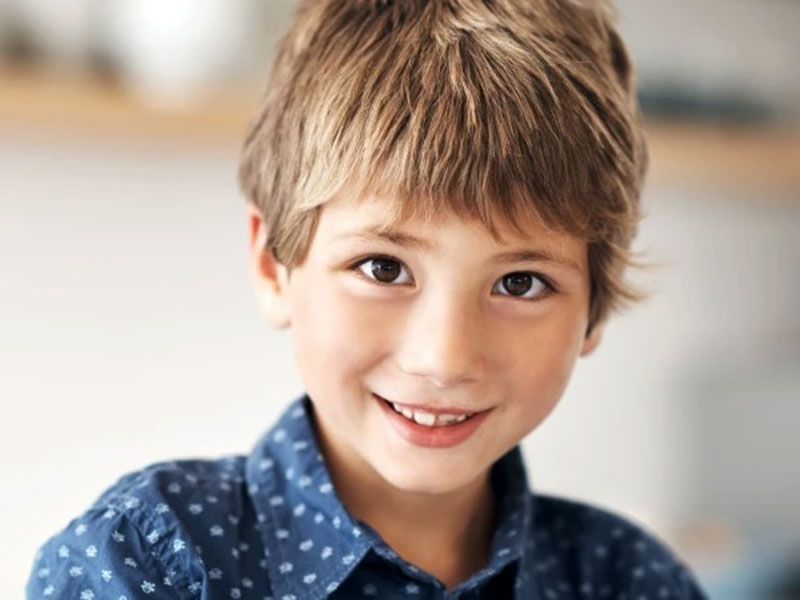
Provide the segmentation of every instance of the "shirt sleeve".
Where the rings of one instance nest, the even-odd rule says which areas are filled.
[[[621,572],[626,574],[630,598],[645,598],[677,600],[709,600],[688,567],[660,540],[641,530],[635,530],[639,537],[627,546],[627,553],[623,554],[623,559],[618,564],[623,567]]]
[[[675,592],[672,597],[681,600],[708,600],[708,596],[701,588],[699,584],[693,575],[687,567],[681,563],[676,562],[675,570],[673,577]],[[663,590],[666,586],[661,586],[657,592],[664,598]]]
[[[182,598],[173,586],[169,571],[149,549],[150,545],[133,522],[128,517],[113,510],[94,508],[72,522],[64,529],[49,539],[37,553],[26,587],[26,600],[48,599],[69,600],[178,600]]]

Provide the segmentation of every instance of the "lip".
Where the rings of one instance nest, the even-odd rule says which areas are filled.
[[[418,424],[397,413],[392,407],[387,400],[373,393],[373,397],[381,408],[385,416],[394,430],[405,440],[413,445],[430,448],[443,448],[455,446],[465,441],[476,431],[489,415],[491,409],[480,412],[460,423],[441,427],[429,427]]]

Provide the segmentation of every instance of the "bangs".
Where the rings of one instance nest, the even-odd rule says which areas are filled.
[[[593,89],[585,64],[576,63],[567,53],[553,54],[528,30],[491,27],[492,19],[483,19],[479,28],[440,17],[427,27],[422,23],[398,32],[398,37],[375,34],[383,29],[379,19],[369,31],[349,31],[346,39],[340,35],[344,29],[353,29],[352,15],[342,15],[342,23],[330,22],[332,47],[314,48],[294,84],[306,90],[300,106],[286,109],[304,115],[294,135],[304,152],[303,178],[298,182],[294,201],[300,211],[318,207],[347,187],[361,199],[373,194],[397,199],[397,209],[387,220],[434,219],[447,213],[481,221],[496,236],[499,224],[515,227],[532,218],[550,228],[598,240],[613,221],[630,222],[625,194],[638,187],[633,126],[611,91]],[[320,72],[339,75],[319,78]]]

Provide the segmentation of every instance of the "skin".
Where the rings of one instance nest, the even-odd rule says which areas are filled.
[[[314,421],[337,494],[351,514],[374,528],[405,559],[437,577],[449,590],[486,565],[496,516],[488,475],[492,464],[538,426],[554,408],[567,385],[577,358],[589,354],[599,342],[602,330],[599,326],[586,338],[590,292],[586,242],[529,222],[524,239],[508,229],[499,244],[481,224],[447,216],[434,222],[410,222],[398,229],[430,243],[429,248],[407,246],[384,240],[365,241],[342,236],[381,222],[392,199],[373,197],[358,205],[341,194],[324,205],[305,261],[288,272],[264,247],[264,226],[258,209],[249,206],[250,244],[258,302],[265,318],[277,328],[292,327],[295,360],[314,409]],[[449,448],[424,448],[407,443],[391,426],[372,392],[397,403],[466,408],[472,412],[491,408],[488,418],[465,442]],[[577,268],[541,261],[492,262],[494,254],[517,249],[545,249],[574,263]],[[374,279],[374,255],[396,259],[377,263],[392,267],[397,277],[387,284]],[[557,291],[549,292],[542,279],[533,276],[527,285],[510,283],[504,276],[520,272],[534,272],[551,281]]]

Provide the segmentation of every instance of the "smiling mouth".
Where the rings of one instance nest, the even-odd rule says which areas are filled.
[[[471,419],[471,418],[480,413],[433,413],[417,409],[391,402],[384,398],[378,395],[373,393],[374,397],[388,406],[395,412],[410,421],[423,426],[432,428],[449,427],[453,427]]]

